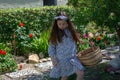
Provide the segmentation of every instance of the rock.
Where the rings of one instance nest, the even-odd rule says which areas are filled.
[[[49,61],[51,61],[51,58],[46,59]]]
[[[18,70],[18,71],[10,73],[7,73],[5,74],[11,78],[13,79],[11,80],[24,80],[22,79],[18,79],[20,78],[24,78],[26,76],[35,74],[33,75],[37,74],[35,75],[39,74],[39,72],[33,68],[29,68],[29,69]]]
[[[38,70],[39,71],[43,71],[41,72],[48,71],[53,67],[53,66],[51,61],[46,61],[48,62],[42,62],[34,65]]]
[[[45,57],[43,53],[41,53],[43,52],[39,53],[39,58],[41,59]]]
[[[112,66],[117,69],[120,69],[120,58],[115,58],[113,59],[109,62],[111,66]]]
[[[47,62],[49,60],[44,58],[39,60],[41,61],[39,62]]]
[[[28,59],[29,63],[38,63],[39,62],[39,58],[37,54],[31,54]]]
[[[16,61],[18,64],[25,61],[26,60],[25,57],[21,56],[14,56]]]

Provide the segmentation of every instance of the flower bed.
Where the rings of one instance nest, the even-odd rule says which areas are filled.
[[[15,60],[13,58],[12,54],[10,54],[10,49],[4,45],[5,44],[0,43],[0,74],[8,72],[15,71],[17,69],[17,65]]]

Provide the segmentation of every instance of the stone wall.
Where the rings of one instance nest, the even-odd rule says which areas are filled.
[[[30,7],[44,6],[43,5],[43,0],[0,0],[0,8],[14,8],[19,7],[17,8],[21,7],[19,8],[23,7],[27,7],[25,8]]]
[[[68,0],[57,0],[57,4],[58,6],[62,6],[67,4]]]
[[[43,0],[0,0],[0,8],[16,8],[27,7],[25,8],[32,7],[37,7],[45,5],[43,4]],[[57,0],[57,5],[59,6],[66,5],[66,4],[68,0]]]

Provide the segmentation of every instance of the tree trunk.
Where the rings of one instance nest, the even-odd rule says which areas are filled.
[[[119,52],[120,50],[120,28],[116,30],[118,38],[119,46]]]

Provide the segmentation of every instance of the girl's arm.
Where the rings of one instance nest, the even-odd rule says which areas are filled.
[[[80,39],[79,38],[79,43],[83,44],[84,42]]]
[[[56,49],[55,45],[54,45],[50,43],[48,49],[48,53],[54,66],[56,66],[57,65],[56,56],[55,57],[56,52],[55,47]]]
[[[53,57],[51,57],[52,64],[55,66],[57,65],[57,62],[55,58]]]
[[[79,43],[83,44],[84,43],[80,38],[80,33],[77,33],[77,36]]]

